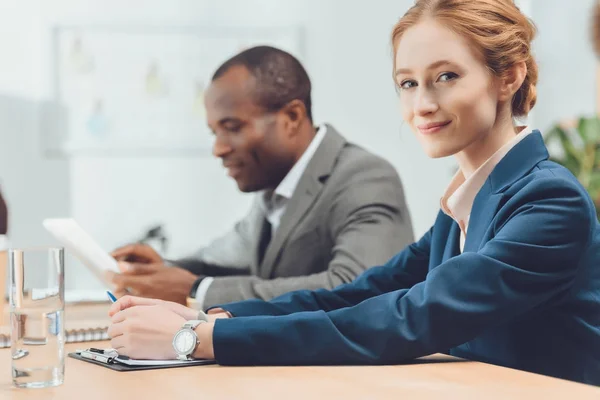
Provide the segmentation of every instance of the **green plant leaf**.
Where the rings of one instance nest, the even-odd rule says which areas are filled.
[[[600,193],[600,171],[595,171],[591,176],[590,178],[589,185],[586,189],[592,198],[595,199],[599,197]]]
[[[597,144],[600,140],[600,119],[597,117],[585,118],[587,117],[581,117],[578,122],[577,131],[586,145],[590,143]]]
[[[558,157],[553,157],[550,159],[564,166],[574,174],[588,192],[596,207],[597,216],[600,218],[600,119],[597,115],[593,117],[582,117],[577,120],[577,126],[565,128],[564,125],[557,124],[549,130],[545,136],[546,143],[554,145],[560,146],[563,154]]]
[[[564,166],[571,171],[577,178],[581,172],[585,155],[584,151],[577,149],[566,131],[560,125],[555,125],[548,133],[545,139],[547,144],[557,140],[562,150],[563,154],[561,158],[554,157],[554,161]]]

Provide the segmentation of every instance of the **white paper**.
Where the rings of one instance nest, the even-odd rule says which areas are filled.
[[[68,303],[91,302],[109,302],[109,298],[107,297],[106,290],[98,290],[76,289],[65,290],[65,302]]]
[[[133,359],[125,357],[119,356],[117,351],[113,348],[107,348],[103,350],[103,354],[108,357],[113,357],[116,362],[126,365],[133,366],[157,366],[180,365],[199,364],[197,365],[206,364],[211,364],[215,362],[211,360],[200,359],[188,360],[161,360],[139,359]],[[78,350],[79,354],[84,350]]]
[[[124,359],[119,356],[115,359],[120,363],[132,366],[156,366],[179,365],[184,365],[192,363],[196,364],[209,363],[212,361],[199,359],[197,360],[156,360],[134,359]]]
[[[44,219],[43,226],[73,254],[85,265],[103,282],[109,287],[113,287],[112,283],[107,281],[104,275],[104,271],[120,272],[117,261],[112,257],[103,249],[80,227],[74,219],[68,218],[63,219]]]

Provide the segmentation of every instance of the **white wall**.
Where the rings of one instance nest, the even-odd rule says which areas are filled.
[[[41,228],[40,221],[49,214],[68,214],[70,209],[69,186],[69,164],[67,160],[50,160],[40,157],[41,149],[38,120],[42,103],[32,100],[27,100],[22,97],[0,95],[0,126],[2,131],[0,141],[0,185],[8,203],[10,213],[9,230],[12,245],[20,247],[37,245],[47,242],[49,238]]]
[[[562,0],[530,0],[532,4],[532,17],[538,28],[538,38],[535,43],[535,50],[539,65],[538,104],[534,107],[535,123],[541,129],[547,129],[555,122],[585,114],[592,115],[596,109],[596,87],[595,74],[597,62],[593,50],[591,39],[591,11],[595,0],[566,1]]]
[[[78,0],[0,0],[0,44],[3,66],[0,76],[0,94],[19,104],[33,104],[33,110],[51,96],[50,51],[50,28],[56,24],[101,24],[263,26],[302,25],[306,33],[304,63],[313,81],[314,114],[317,122],[331,122],[350,139],[389,159],[399,171],[403,180],[417,236],[421,235],[432,223],[439,206],[439,198],[451,175],[453,160],[428,160],[408,128],[401,126],[398,103],[391,79],[390,28],[413,0],[379,0],[375,2],[339,0],[294,2],[274,0],[232,0],[226,3],[203,0],[154,1]],[[217,161],[210,158],[121,158],[75,157],[68,161],[43,159],[33,145],[29,161],[18,168],[17,148],[35,143],[39,134],[35,124],[11,122],[12,129],[0,130],[0,177],[11,206],[14,241],[44,242],[48,239],[37,225],[43,216],[72,214],[105,248],[110,249],[134,237],[153,222],[163,222],[172,238],[171,255],[180,255],[197,248],[228,227],[246,211],[249,198],[238,193],[233,182],[225,176]],[[542,128],[559,118],[594,111],[594,72],[595,60],[587,43],[587,12],[592,1],[529,0],[529,8],[540,29],[536,47],[541,66],[540,99],[535,112],[535,123]],[[68,283],[83,287],[96,285],[88,273],[69,272]],[[20,106],[5,114],[16,121],[33,119],[33,111],[22,112]],[[48,187],[52,179],[56,180],[56,187]],[[17,187],[24,180],[28,186]]]
[[[41,100],[40,91],[41,76],[40,72],[41,44],[39,37],[41,26],[37,9],[40,2],[27,0],[18,2],[0,1],[0,159],[0,183],[9,206],[11,217],[9,228],[12,241],[15,246],[29,246],[47,242],[49,238],[42,229],[40,223],[41,219],[47,215],[56,213],[65,214],[70,211],[69,184],[69,164],[67,160],[54,160],[44,159],[41,154],[40,116],[50,105]]]

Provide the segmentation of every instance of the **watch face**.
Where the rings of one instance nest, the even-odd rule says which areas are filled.
[[[185,329],[178,332],[175,337],[173,343],[175,349],[178,353],[183,354],[189,354],[194,348],[196,344],[196,336],[191,329]]]

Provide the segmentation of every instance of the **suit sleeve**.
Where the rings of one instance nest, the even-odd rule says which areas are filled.
[[[353,282],[339,286],[332,290],[321,289],[312,291],[306,290],[291,292],[269,301],[255,299],[219,306],[237,317],[262,315],[279,316],[305,311],[315,311],[319,310],[330,311],[355,305],[369,298],[401,288],[409,288],[425,279],[428,268],[432,228],[417,242],[407,247],[384,265],[372,268],[361,275]]]
[[[320,310],[275,317],[267,316],[222,320],[216,322],[213,335],[214,348],[217,362],[228,365],[327,364],[379,364],[400,362],[448,349],[471,340],[487,328],[521,316],[534,308],[539,308],[569,290],[574,279],[580,256],[588,244],[595,219],[593,207],[581,189],[558,179],[533,181],[529,190],[517,199],[511,199],[512,212],[506,214],[495,228],[495,236],[477,252],[466,252],[443,263],[431,270],[424,281],[408,288],[396,281],[397,290],[366,299],[358,304],[332,311]],[[398,275],[389,272],[390,267],[376,271],[371,279],[378,282],[388,278],[396,280]]]
[[[250,271],[251,259],[254,253],[252,249],[254,241],[252,237],[253,233],[252,227],[258,208],[257,200],[256,199],[249,213],[242,219],[236,223],[232,229],[220,237],[214,240],[208,245],[191,256],[177,260],[170,261],[170,264],[187,270],[197,275],[217,276],[236,275],[248,275]]]
[[[412,225],[406,206],[401,183],[396,172],[389,164],[377,159],[377,165],[371,158],[369,168],[364,168],[360,163],[345,171],[349,179],[341,179],[344,183],[336,194],[329,215],[323,217],[329,219],[328,226],[334,241],[326,271],[305,276],[285,277],[271,279],[262,279],[256,276],[215,278],[208,290],[204,303],[206,307],[251,299],[269,300],[289,292],[300,290],[332,289],[342,284],[348,283],[372,266],[381,265],[413,241]]]

